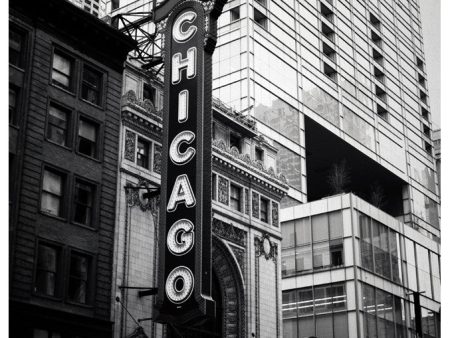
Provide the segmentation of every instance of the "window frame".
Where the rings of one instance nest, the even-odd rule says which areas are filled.
[[[230,180],[229,189],[230,193],[229,194],[229,205],[231,209],[236,211],[239,212],[243,212],[242,201],[243,203],[243,196],[242,198],[243,192],[243,187],[231,181]],[[235,198],[232,193],[232,188],[236,190],[238,194],[238,198]],[[236,205],[232,203],[237,203],[237,208],[234,206]]]
[[[265,198],[264,196],[260,195],[260,205],[259,209],[260,213],[260,218],[259,216],[260,221],[265,223],[270,224],[270,199]],[[266,205],[266,209],[265,213],[266,217],[264,220],[263,215],[263,207],[261,207],[265,204]]]
[[[33,278],[33,283],[32,294],[36,296],[53,299],[62,300],[63,298],[62,288],[63,280],[63,274],[64,252],[63,247],[60,243],[55,243],[46,239],[38,238],[36,245],[36,249],[34,265]],[[45,293],[38,292],[36,289],[39,269],[39,250],[40,246],[44,246],[49,247],[55,249],[56,253],[55,282],[54,295],[50,295]]]
[[[83,177],[76,175],[73,179],[73,187],[71,197],[71,208],[72,206],[71,215],[71,222],[79,226],[90,228],[96,228],[97,219],[98,193],[99,189],[97,183],[89,180]],[[90,211],[90,223],[82,223],[75,220],[75,214],[77,209],[76,206],[77,202],[76,195],[77,183],[82,183],[80,184],[88,185],[92,187],[92,191]]]
[[[12,92],[11,91],[15,93],[15,105],[11,107],[11,101],[8,97],[9,117],[9,125],[14,126],[18,126],[19,123],[18,123],[20,111],[21,97],[21,88],[12,83],[9,83],[9,92]]]
[[[72,127],[72,123],[73,109],[61,103],[54,100],[49,100],[47,107],[46,123],[45,130],[45,139],[53,144],[66,148],[70,148],[72,145],[72,134],[73,132]],[[52,106],[66,113],[65,141],[65,144],[61,144],[53,140],[49,136],[49,128],[51,123],[50,120],[50,107]],[[54,127],[59,128],[58,125]]]
[[[28,43],[28,32],[24,29],[15,24],[10,22],[9,29],[9,35],[8,39],[9,43],[8,58],[8,63],[9,65],[17,68],[23,70],[25,70],[26,62],[26,57],[25,55],[28,49],[27,47]],[[14,32],[18,34],[19,36],[20,34],[21,42],[20,40],[21,45],[19,50],[18,51],[18,59],[17,64],[15,63],[11,63],[10,54],[11,56],[11,41],[10,34]]]
[[[76,146],[75,152],[79,155],[98,161],[100,161],[101,157],[101,152],[102,146],[100,141],[102,138],[102,123],[99,121],[94,119],[87,115],[80,113],[77,118],[76,139],[75,148]],[[90,123],[96,126],[96,136],[95,147],[94,152],[95,152],[94,156],[89,155],[84,153],[79,150],[80,142],[80,134],[79,136],[80,131],[81,119],[88,123]]]
[[[96,266],[95,257],[93,254],[77,248],[70,247],[68,251],[67,257],[65,261],[66,264],[65,269],[66,273],[65,284],[65,294],[64,298],[67,303],[72,304],[83,307],[92,307],[95,296],[94,280],[94,276],[93,276],[96,271]],[[78,302],[75,300],[71,299],[69,295],[71,283],[71,274],[72,256],[74,255],[83,256],[88,258],[88,265],[87,278],[85,282],[86,286],[85,303]]]
[[[87,103],[103,109],[104,104],[105,100],[106,76],[106,72],[98,67],[92,64],[87,62],[83,62],[81,69],[79,89],[79,95],[80,99]],[[99,88],[97,89],[98,93],[98,97],[96,102],[92,102],[87,98],[85,98],[83,92],[85,84],[86,83],[90,85],[92,90],[93,85],[85,80],[85,74],[84,76],[85,69],[89,69],[94,73],[98,73],[99,77]]]
[[[138,134],[136,134],[136,140],[135,153],[136,151],[135,158],[135,164],[139,167],[145,169],[149,171],[152,171],[153,164],[152,160],[153,150],[153,142],[150,140]],[[140,141],[147,144],[148,145],[147,162],[147,166],[142,166],[142,165],[138,163],[138,156],[140,155],[139,148],[139,143]]]
[[[58,46],[54,46],[53,48],[51,61],[50,74],[50,84],[60,89],[68,92],[75,95],[75,90],[76,86],[75,86],[77,79],[77,69],[78,67],[77,62],[77,58],[72,54],[68,52],[64,49]],[[53,77],[55,55],[58,55],[70,61],[70,74],[68,75],[69,85],[68,87],[55,81]]]
[[[42,168],[41,180],[40,184],[39,207],[39,212],[47,216],[65,220],[67,217],[67,200],[68,172],[64,170],[54,167],[50,165],[44,164]],[[60,200],[60,213],[57,215],[55,215],[42,209],[42,205],[43,197],[44,192],[53,195],[51,192],[47,192],[44,188],[44,184],[45,174],[46,171],[52,172],[54,174],[61,176],[61,191],[62,189]]]

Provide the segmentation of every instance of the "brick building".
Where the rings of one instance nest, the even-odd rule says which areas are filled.
[[[134,42],[93,16],[65,1],[51,0],[29,2],[17,0],[10,3],[10,53],[9,98],[10,146],[9,153],[10,187],[10,336],[18,337],[110,337],[112,330],[110,318],[110,303],[118,152],[120,104],[123,63],[127,54],[134,46]]]

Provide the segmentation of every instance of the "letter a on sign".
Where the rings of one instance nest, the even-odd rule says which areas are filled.
[[[176,180],[169,201],[167,205],[167,211],[172,212],[176,210],[178,204],[184,202],[186,207],[190,208],[196,205],[196,201],[187,175],[179,175]]]

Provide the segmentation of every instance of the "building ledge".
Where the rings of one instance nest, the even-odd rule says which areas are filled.
[[[223,140],[212,140],[213,158],[218,161],[224,161],[231,165],[233,169],[241,171],[247,175],[251,175],[256,179],[267,185],[271,185],[284,193],[289,189],[287,179],[282,173],[278,174],[274,172],[276,171],[271,167],[267,169],[260,161],[252,160],[248,154],[242,154],[234,147],[230,149]]]
[[[214,119],[222,122],[229,126],[234,130],[250,138],[257,136],[256,123],[255,119],[251,116],[245,115],[240,112],[238,112],[225,104],[217,98],[213,97],[212,100],[212,105],[213,115]]]
[[[162,114],[162,110],[157,111],[153,104],[150,100],[142,100],[138,99],[134,91],[130,90],[122,96],[121,101],[121,105],[122,115],[127,112],[130,115],[140,120],[151,122],[160,128],[162,128],[162,121],[163,123]]]

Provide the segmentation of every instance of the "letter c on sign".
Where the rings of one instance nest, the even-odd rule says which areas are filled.
[[[182,30],[182,26],[185,22],[192,23],[196,19],[197,15],[194,11],[188,11],[179,15],[176,20],[173,26],[172,34],[175,41],[179,43],[183,43],[189,40],[197,31],[197,27],[192,25],[185,31]]]
[[[169,150],[169,156],[173,163],[177,165],[181,165],[185,164],[191,160],[197,151],[192,147],[188,147],[185,152],[181,153],[179,147],[183,143],[191,144],[195,139],[195,134],[190,131],[182,131],[174,137],[171,143]]]

